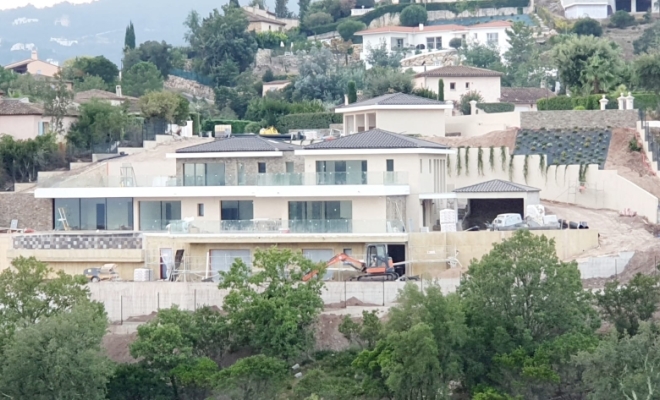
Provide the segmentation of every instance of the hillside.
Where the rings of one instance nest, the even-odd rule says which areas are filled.
[[[70,58],[83,55],[104,55],[116,63],[120,63],[125,29],[131,19],[135,26],[138,43],[148,40],[163,40],[176,45],[184,44],[183,38],[186,28],[182,25],[188,13],[193,9],[204,15],[216,8],[221,7],[228,0],[191,0],[187,1],[173,0],[99,0],[89,4],[73,5],[69,3],[62,3],[53,7],[40,9],[31,6],[8,10],[0,11],[0,65],[22,60],[28,58],[33,47],[38,49],[40,59],[51,59],[61,63]]]

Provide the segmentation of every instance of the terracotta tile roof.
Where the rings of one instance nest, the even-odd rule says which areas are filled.
[[[355,35],[366,35],[393,32],[391,33],[420,33],[427,32],[450,31],[468,31],[474,29],[505,27],[511,27],[512,23],[508,21],[493,21],[491,22],[467,26],[454,24],[439,25],[423,26],[423,30],[420,31],[419,27],[387,26],[360,31],[355,33]]]
[[[248,20],[248,22],[263,22],[280,25],[283,26],[287,24],[285,23],[273,18],[270,18],[256,14],[246,10],[244,10],[245,13]]]
[[[437,68],[416,74],[415,77],[498,77],[503,75],[501,72],[480,68],[468,66],[446,66],[444,67]]]
[[[41,105],[32,103],[24,102],[20,100],[16,99],[0,99],[0,115],[44,115],[44,110]]]
[[[484,193],[507,192],[538,192],[540,189],[516,183],[502,180],[496,179],[460,188],[453,190],[457,193]]]
[[[531,87],[527,88],[521,87],[522,88],[502,87],[500,101],[503,102],[518,104],[535,104],[539,99],[555,97],[555,93],[546,88],[537,88]]]
[[[341,137],[337,139],[323,141],[306,146],[304,150],[327,149],[335,149],[339,150],[348,149],[392,149],[415,148],[448,149],[448,147],[440,144],[376,128],[368,131],[353,134]]]
[[[238,135],[227,138],[217,139],[211,142],[184,148],[176,150],[176,153],[196,153],[219,152],[249,152],[272,151],[292,151],[301,147],[272,139],[268,139],[257,135]]]
[[[138,99],[134,97],[128,96],[117,96],[117,94],[112,92],[96,89],[80,92],[75,94],[74,99],[75,102],[80,104],[91,101],[93,99],[103,100],[107,100],[128,101],[133,100],[137,101]]]

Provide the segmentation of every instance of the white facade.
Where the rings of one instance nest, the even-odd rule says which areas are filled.
[[[498,102],[500,97],[500,77],[481,77],[477,76],[441,77],[440,76],[426,77],[421,76],[414,79],[415,88],[424,88],[433,91],[437,94],[439,81],[442,78],[444,82],[444,97],[445,101],[459,101],[461,97],[468,92],[473,91],[478,91],[481,95],[486,103]]]
[[[588,17],[594,19],[604,19],[608,18],[608,2],[600,0],[599,1],[581,0],[567,0],[562,3],[564,10],[564,14],[567,19],[578,19]]]
[[[496,46],[502,55],[509,47],[507,40],[506,30],[511,27],[511,23],[507,21],[495,21],[487,23],[469,26],[449,25],[423,26],[416,27],[389,26],[361,31],[355,34],[363,37],[363,50],[360,55],[361,59],[366,62],[371,49],[379,48],[384,44],[389,52],[402,51],[413,53],[419,51],[423,53],[449,49],[449,42],[455,38],[463,39],[471,43]]]

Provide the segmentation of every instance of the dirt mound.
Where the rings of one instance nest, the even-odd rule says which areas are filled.
[[[629,151],[629,143],[633,138],[637,137],[635,129],[619,128],[615,128],[612,132],[612,137],[605,166],[605,169],[612,170],[617,170],[619,175],[629,180],[655,196],[660,197],[660,179],[651,168],[644,152]]]
[[[380,304],[376,304],[366,303],[354,297],[352,297],[344,301],[333,303],[327,304],[323,307],[326,309],[340,309],[348,307],[365,306],[380,306]]]
[[[345,316],[330,314],[321,314],[315,326],[316,336],[316,342],[315,346],[316,350],[327,350],[340,351],[349,347],[349,341],[337,330],[342,321]]]
[[[137,361],[130,355],[129,346],[137,339],[137,332],[127,334],[121,334],[109,333],[104,336],[102,342],[102,346],[106,351],[107,356],[113,361],[119,363],[132,363]]]
[[[491,132],[485,135],[473,137],[443,137],[425,138],[423,139],[442,144],[453,147],[467,146],[474,147],[488,147],[492,146],[497,147],[505,146],[509,148],[509,150],[514,150],[517,132],[517,129],[510,129],[508,130]]]

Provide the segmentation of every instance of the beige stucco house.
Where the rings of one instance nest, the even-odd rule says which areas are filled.
[[[38,104],[30,103],[25,99],[12,99],[0,98],[0,134],[5,134],[13,136],[17,140],[33,139],[39,136],[50,132],[52,125],[52,117],[44,115],[44,107]],[[68,131],[69,127],[78,119],[74,114],[63,118],[64,132]],[[60,141],[64,141],[64,136],[62,135],[57,138]]]
[[[55,77],[60,72],[61,68],[58,66],[38,59],[38,55],[36,50],[31,51],[31,58],[4,66],[5,69],[13,71],[20,74],[24,74],[27,73],[33,75],[39,75],[49,77]]]
[[[537,101],[541,99],[555,97],[557,94],[546,88],[521,88],[505,87],[501,89],[501,96],[499,100],[501,102],[511,103],[515,105],[515,111],[537,111]]]
[[[109,103],[114,106],[118,106],[128,103],[128,111],[131,113],[139,113],[140,110],[138,102],[138,98],[130,96],[126,96],[122,94],[121,86],[117,85],[115,93],[97,89],[90,90],[76,93],[74,97],[74,103],[81,105],[89,102],[93,100],[97,100]]]
[[[337,107],[334,112],[343,114],[343,132],[348,135],[353,133],[367,131],[375,128],[407,135],[436,136],[445,136],[445,118],[453,111],[453,104],[402,93],[393,93],[358,102]]]
[[[241,8],[245,11],[248,18],[249,24],[248,30],[253,30],[257,32],[289,30],[299,26],[299,20],[296,18],[277,18],[275,13],[252,6],[244,6]]]
[[[444,99],[448,101],[460,101],[461,96],[468,92],[475,91],[479,92],[486,103],[498,102],[501,96],[501,79],[502,73],[495,71],[479,68],[467,66],[446,66],[433,69],[416,74],[414,80],[415,88],[422,88],[430,90],[437,93],[440,79],[444,81]]]

